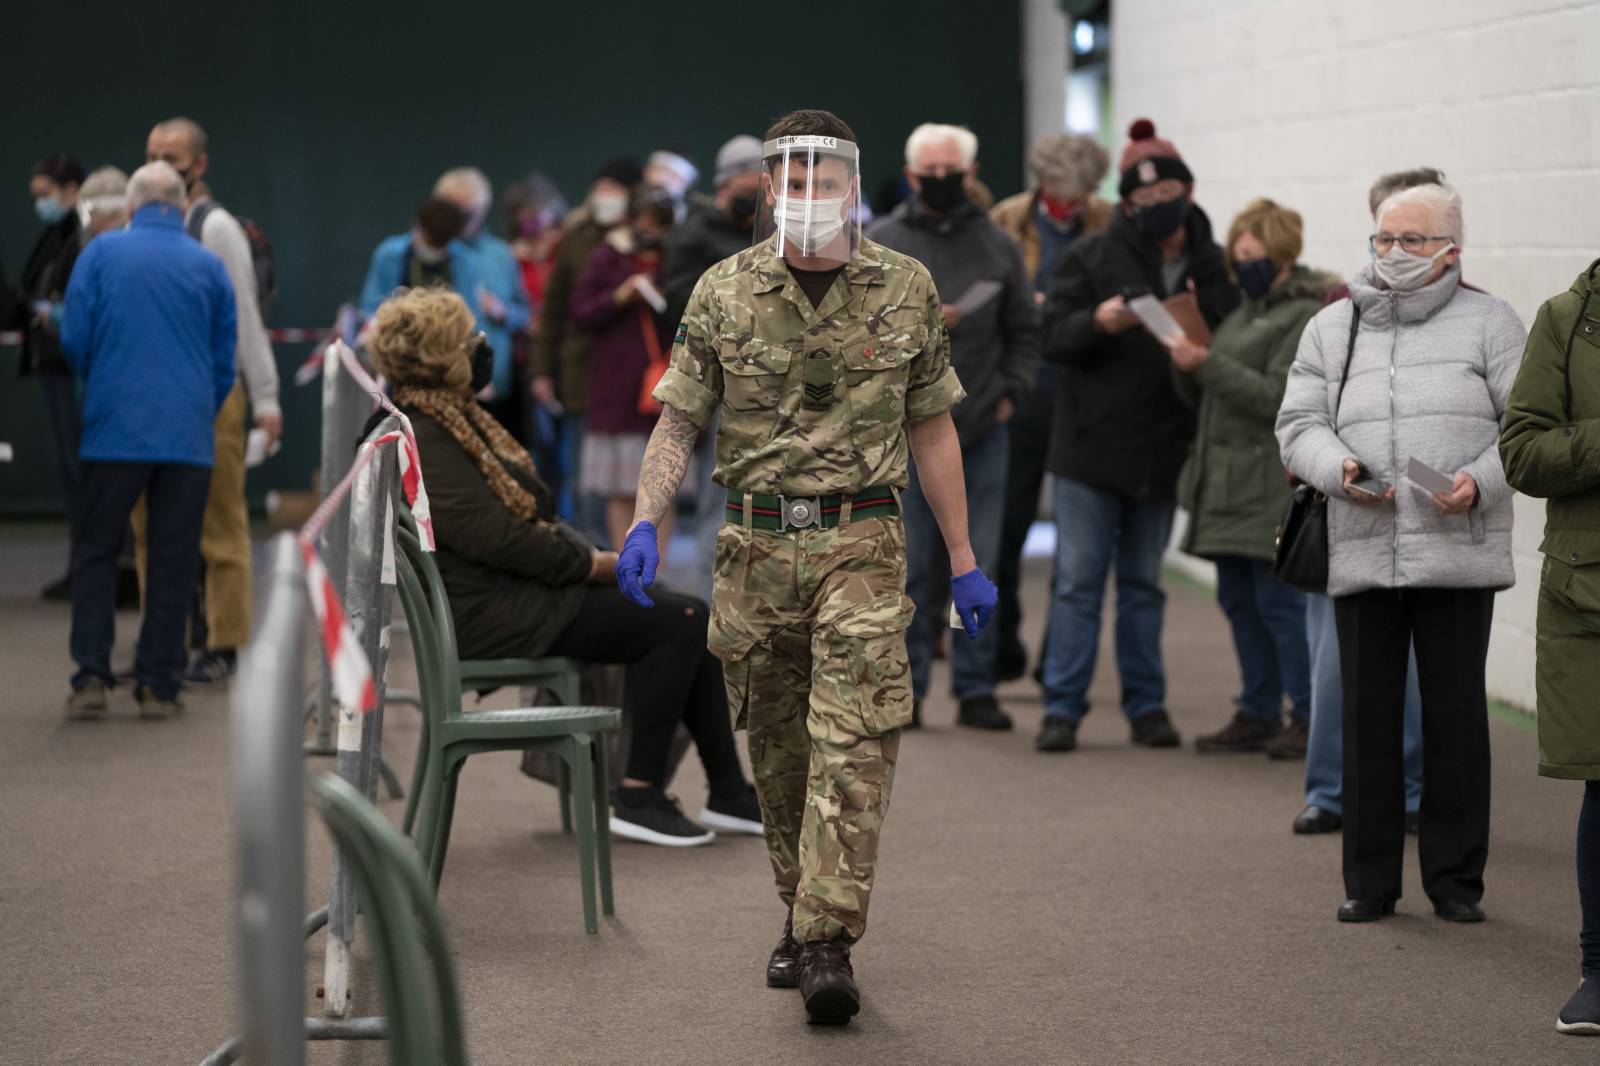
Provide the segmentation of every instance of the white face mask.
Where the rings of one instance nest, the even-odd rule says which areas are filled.
[[[1402,292],[1411,291],[1421,287],[1435,268],[1439,259],[1455,247],[1453,242],[1431,257],[1407,252],[1396,243],[1385,256],[1376,258],[1374,262],[1376,274],[1379,280],[1391,290]]]
[[[846,224],[841,212],[845,201],[844,197],[822,198],[809,200],[797,197],[786,197],[778,200],[774,210],[774,220],[786,240],[803,256],[814,255],[831,244]]]
[[[626,214],[628,206],[628,199],[626,195],[613,193],[594,193],[589,200],[589,207],[591,215],[598,224],[609,227],[622,221]]]
[[[431,266],[437,265],[445,261],[449,256],[449,248],[434,248],[419,234],[413,234],[412,243],[413,253],[418,261]]]

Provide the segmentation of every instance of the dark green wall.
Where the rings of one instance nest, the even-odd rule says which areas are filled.
[[[921,120],[965,123],[981,136],[985,179],[999,195],[1019,188],[1022,127],[1017,4],[935,0],[910,4],[816,2],[798,6],[761,3],[627,4],[598,0],[582,3],[276,3],[136,4],[89,2],[14,4],[0,36],[0,98],[7,112],[0,144],[0,256],[14,281],[38,227],[25,189],[30,166],[50,151],[67,150],[92,167],[110,162],[129,170],[141,162],[145,135],[154,121],[180,112],[201,121],[211,138],[210,183],[221,202],[261,223],[277,251],[281,291],[268,325],[326,325],[337,304],[356,295],[375,241],[406,228],[411,210],[446,166],[476,163],[499,185],[538,167],[553,176],[571,201],[581,199],[591,170],[606,157],[674,142],[685,146],[707,174],[717,145],[737,131],[759,135],[773,116],[796,106],[822,106],[840,113],[859,134],[868,195],[900,165],[904,137]],[[0,350],[0,438],[17,444],[17,463],[0,465],[0,514],[48,513],[59,508],[59,494],[39,419],[37,385],[12,376],[15,349]],[[302,487],[316,464],[317,392],[288,380],[309,349],[284,344],[277,348],[289,428],[285,451],[250,476],[252,499],[273,488]]]

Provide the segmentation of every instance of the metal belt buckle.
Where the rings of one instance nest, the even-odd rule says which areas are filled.
[[[780,511],[782,524],[779,532],[809,527],[817,523],[821,516],[820,497],[792,499],[780,496]]]

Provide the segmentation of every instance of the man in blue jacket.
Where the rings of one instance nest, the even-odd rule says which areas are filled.
[[[85,388],[82,437],[83,491],[72,544],[72,623],[70,650],[77,667],[67,705],[68,717],[96,716],[106,709],[106,690],[115,683],[111,665],[117,561],[134,504],[143,493],[148,503],[148,573],[146,609],[135,658],[136,696],[143,718],[167,718],[182,710],[177,698],[185,662],[184,630],[198,563],[200,534],[214,454],[214,422],[234,383],[237,324],[232,284],[220,259],[184,232],[185,182],[171,165],[156,161],[137,170],[128,183],[129,229],[102,235],[82,252],[67,289],[61,332],[62,349]]]

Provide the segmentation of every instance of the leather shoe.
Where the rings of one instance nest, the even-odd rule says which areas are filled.
[[[800,959],[799,984],[809,1022],[816,1024],[843,1025],[860,1010],[860,993],[853,976],[849,947],[841,940],[807,941],[803,946]]]
[[[992,696],[966,698],[961,700],[958,708],[957,725],[985,730],[1006,731],[1013,729],[1013,719],[999,707],[996,699]]]
[[[1341,922],[1359,923],[1376,921],[1384,917],[1393,915],[1395,911],[1395,899],[1347,899],[1338,909],[1336,917]]]
[[[1132,721],[1130,725],[1132,742],[1137,745],[1153,748],[1174,748],[1181,745],[1181,738],[1172,725],[1170,718],[1164,710],[1157,710],[1140,716]]]
[[[1460,901],[1435,901],[1434,908],[1437,916],[1442,920],[1461,923],[1477,923],[1485,920],[1485,913],[1478,904]]]
[[[1077,730],[1076,724],[1064,716],[1056,715],[1046,715],[1043,721],[1041,730],[1035,741],[1035,749],[1042,752],[1069,752],[1075,750],[1077,746],[1076,736]]]
[[[801,949],[801,945],[792,937],[792,911],[786,918],[781,939],[769,957],[766,973],[766,982],[768,987],[777,988],[793,988],[798,987]]]
[[[1296,816],[1292,824],[1293,832],[1299,835],[1320,834],[1340,831],[1342,827],[1342,816],[1314,805],[1307,805],[1301,813]]]

